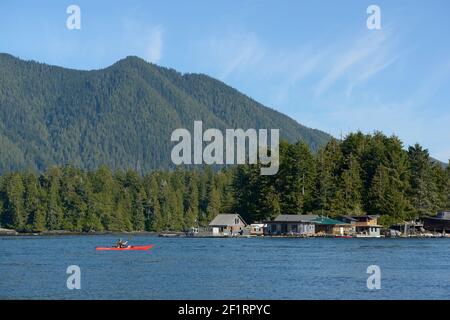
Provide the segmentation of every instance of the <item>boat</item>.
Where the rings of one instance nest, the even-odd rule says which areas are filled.
[[[147,250],[151,249],[154,245],[145,245],[143,246],[129,246],[121,248],[115,247],[96,247],[96,250],[101,251],[140,251]]]
[[[353,238],[353,236],[349,235],[336,235],[335,238],[347,238],[345,239],[349,238]]]

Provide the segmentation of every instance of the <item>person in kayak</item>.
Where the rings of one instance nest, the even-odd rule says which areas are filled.
[[[128,241],[125,241],[121,239],[119,239],[116,245],[117,248],[123,248],[127,247],[128,243]]]

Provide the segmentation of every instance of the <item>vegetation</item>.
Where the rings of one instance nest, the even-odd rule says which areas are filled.
[[[173,169],[169,154],[173,145],[170,141],[171,132],[177,128],[193,129],[194,120],[202,120],[205,127],[222,129],[231,128],[281,128],[280,135],[288,141],[294,142],[300,139],[305,142],[314,150],[328,142],[331,137],[323,132],[307,128],[286,116],[262,105],[221,82],[204,75],[194,74],[184,74],[148,63],[136,57],[128,57],[103,70],[84,71],[70,70],[29,61],[23,61],[6,54],[0,54],[0,151],[0,173],[28,169],[41,172],[54,165],[69,165],[86,170],[93,170],[104,164],[113,170],[134,168],[140,175],[155,169]]]
[[[237,212],[252,219],[267,219],[281,212],[287,214],[298,214],[315,213],[334,217],[341,214],[359,215],[364,214],[380,214],[382,223],[386,225],[400,221],[418,218],[425,215],[433,215],[436,211],[450,208],[449,166],[445,167],[441,164],[430,158],[428,151],[417,144],[404,150],[402,142],[396,136],[388,137],[379,132],[372,135],[365,135],[359,132],[348,135],[343,141],[332,140],[314,155],[304,143],[289,144],[285,142],[280,145],[280,170],[276,176],[259,176],[255,166],[240,167],[236,170],[234,185]]]
[[[0,179],[0,220],[2,225],[22,231],[64,230],[81,231],[184,230],[192,226],[205,225],[220,212],[238,212],[249,222],[270,219],[279,214],[317,213],[333,217],[339,214],[381,214],[383,223],[387,224],[435,213],[438,209],[450,209],[450,166],[444,167],[430,159],[428,152],[417,144],[404,151],[401,141],[396,136],[388,137],[380,133],[369,135],[357,133],[348,135],[343,141],[332,140],[315,154],[303,141],[293,144],[282,142],[280,146],[280,168],[278,174],[271,176],[262,176],[258,165],[237,166],[216,171],[207,166],[198,170],[179,168],[173,171],[161,170],[152,172],[142,176],[135,170],[121,171],[102,166],[95,170],[87,171],[70,166],[50,168],[40,174],[27,171],[4,174]]]

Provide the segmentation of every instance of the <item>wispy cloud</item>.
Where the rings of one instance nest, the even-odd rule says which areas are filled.
[[[321,95],[331,87],[344,76],[350,74],[350,84],[347,90],[347,94],[351,93],[353,87],[362,82],[366,81],[391,64],[395,59],[392,58],[387,50],[390,31],[379,31],[373,32],[365,33],[350,45],[350,48],[347,46],[340,50],[336,48],[328,50],[334,53],[326,59],[333,64],[314,88],[314,95],[317,97]]]
[[[150,62],[156,63],[157,62],[162,58],[163,42],[163,29],[161,25],[156,26],[151,29],[150,33],[148,43],[146,50],[146,56],[145,58]]]
[[[428,75],[423,79],[420,85],[413,95],[409,98],[406,104],[412,107],[423,107],[428,101],[431,98],[441,89],[444,84],[448,84],[448,80],[450,77],[450,60],[448,60],[440,63],[430,71]]]
[[[389,66],[395,61],[396,61],[399,56],[398,55],[394,57],[389,58],[384,55],[380,55],[369,63],[360,71],[359,75],[354,76],[349,82],[346,93],[347,97],[351,96],[353,88],[367,81],[381,71]]]
[[[323,60],[327,55],[325,51],[320,51],[316,52],[296,52],[292,54],[281,53],[271,65],[276,65],[281,68],[279,71],[286,77],[280,83],[272,97],[273,104],[282,104],[288,97],[299,82],[314,74],[319,68]]]
[[[125,49],[126,55],[134,54],[141,57],[149,62],[158,63],[163,58],[164,36],[164,27],[160,24],[140,24],[129,17],[126,16],[121,19],[122,27],[122,43],[126,45]]]
[[[220,66],[220,73],[219,77],[223,80],[230,76],[233,73],[238,71],[240,72],[250,67],[257,65],[265,55],[265,51],[258,38],[254,33],[241,33],[230,36],[217,37],[210,40],[207,47],[208,54],[213,57],[214,62]]]
[[[276,83],[265,90],[272,97],[265,103],[280,105],[289,97],[299,82],[314,74],[320,66],[327,52],[320,47],[314,47],[310,42],[308,45],[285,48],[278,47],[262,41],[255,32],[240,31],[226,34],[216,34],[207,41],[198,44],[197,51],[202,58],[201,64],[211,66],[216,70],[213,75],[224,81],[230,81],[230,77],[241,81],[256,76],[261,80],[265,79]]]
[[[309,43],[305,46],[286,48],[281,48],[262,42],[254,32],[236,32],[226,35],[217,35],[212,38],[202,48],[206,53],[206,61],[215,64],[216,76],[225,81],[231,76],[251,74],[265,75],[278,82],[269,89],[270,93],[270,103],[283,104],[294,92],[298,92],[298,85],[300,81],[306,81],[302,89],[312,93],[314,97],[318,98],[337,83],[347,88],[342,91],[348,98],[352,93],[354,88],[366,82],[395,62],[401,54],[395,52],[395,42],[392,38],[390,27],[386,27],[381,31],[373,32],[367,31],[363,33],[354,41],[337,40],[329,44]]]

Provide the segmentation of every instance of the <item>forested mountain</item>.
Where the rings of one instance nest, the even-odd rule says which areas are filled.
[[[207,76],[198,74],[184,74],[146,62],[136,57],[128,57],[103,70],[83,71],[67,69],[30,61],[24,61],[7,54],[0,54],[0,173],[27,168],[42,171],[52,165],[72,165],[78,168],[92,170],[103,164],[113,169],[135,169],[141,174],[153,169],[170,168],[170,151],[173,145],[170,141],[171,132],[176,128],[187,128],[192,130],[194,120],[203,120],[204,127],[219,128],[279,128],[281,137],[290,142],[301,140],[315,150],[328,142],[331,137],[326,133],[305,127],[288,117],[262,105],[221,82]]]

